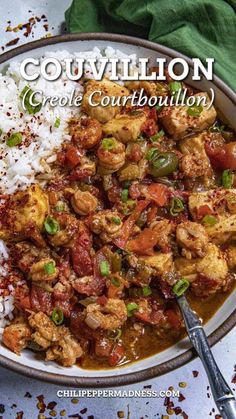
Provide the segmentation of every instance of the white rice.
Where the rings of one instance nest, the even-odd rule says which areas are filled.
[[[65,73],[56,81],[50,82],[41,77],[37,80],[33,82],[26,82],[20,75],[20,62],[12,62],[8,69],[6,75],[0,74],[0,128],[3,133],[0,139],[0,193],[5,194],[9,194],[13,193],[18,189],[22,189],[35,182],[36,175],[44,173],[49,169],[43,162],[50,163],[55,161],[55,152],[64,142],[71,139],[67,132],[67,122],[74,115],[80,112],[79,107],[59,106],[51,107],[48,103],[40,109],[42,110],[34,115],[29,115],[23,111],[21,102],[20,95],[25,86],[29,86],[33,90],[41,90],[45,96],[66,96],[69,98],[74,89],[77,94],[81,95],[83,88],[78,82],[67,80]],[[115,57],[119,58],[130,57],[134,66],[136,61],[136,55],[127,55],[108,46],[104,52],[96,48],[90,51],[71,54],[67,51],[61,51],[46,53],[44,57],[53,57],[59,59],[63,64],[63,59],[69,57],[76,58],[100,58],[104,56],[108,58]],[[26,147],[23,142],[21,146],[13,147],[6,146],[6,134],[23,131],[29,133],[30,143]],[[86,72],[86,77],[92,77],[90,68],[87,64],[85,68]],[[54,125],[57,118],[60,118],[60,125],[57,129]],[[109,76],[109,66],[106,75]]]

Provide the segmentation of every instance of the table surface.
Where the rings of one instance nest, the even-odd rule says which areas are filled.
[[[16,418],[21,419],[41,419],[55,417],[59,419],[72,417],[80,419],[100,419],[104,418],[111,419],[118,417],[118,412],[124,412],[124,419],[159,418],[167,414],[164,398],[142,398],[136,397],[118,398],[67,398],[61,399],[57,397],[57,391],[63,389],[58,386],[23,377],[0,367],[0,419]],[[0,47],[6,51],[13,47],[4,46],[15,38],[19,38],[17,46],[45,36],[58,34],[65,31],[64,12],[70,4],[70,0],[49,0],[45,3],[41,0],[2,0],[0,4],[0,13],[1,17],[0,26]],[[137,384],[121,388],[125,390],[141,390],[145,385],[154,390],[166,390],[171,386],[180,391],[184,397],[171,399],[175,407],[179,407],[192,419],[217,418],[217,413],[205,373],[198,358],[183,367],[161,377]],[[214,355],[226,379],[230,383],[234,374],[236,360],[235,356],[236,352],[235,345],[236,329],[233,329],[228,335],[213,348]],[[28,37],[24,35],[24,29],[16,32],[6,32],[7,26],[15,27],[20,23],[24,24],[33,16],[42,17],[42,15],[47,16],[34,26]],[[183,417],[176,409],[176,413],[169,411],[169,418],[178,418]],[[193,371],[199,371],[198,377],[193,377]],[[44,412],[41,417],[39,409],[44,406]],[[185,383],[185,387],[180,387],[178,383]],[[234,391],[234,385],[230,384]],[[44,397],[37,399],[38,396]]]

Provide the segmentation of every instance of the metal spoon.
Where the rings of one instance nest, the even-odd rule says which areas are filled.
[[[198,354],[202,362],[208,377],[214,399],[221,416],[225,419],[236,419],[236,400],[230,388],[223,377],[217,365],[212,353],[204,330],[201,321],[190,307],[184,294],[180,296],[176,296],[177,301],[183,316],[188,334],[191,342]]]

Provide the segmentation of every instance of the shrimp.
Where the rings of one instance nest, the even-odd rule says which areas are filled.
[[[123,300],[109,298],[104,305],[100,305],[96,303],[89,304],[86,310],[86,316],[85,321],[88,326],[93,329],[100,328],[106,330],[114,330],[120,327],[124,324],[127,319],[127,311],[126,306]]]
[[[110,173],[118,171],[124,164],[126,155],[125,154],[125,148],[124,144],[123,144],[115,139],[116,138],[110,137],[112,138],[104,138],[99,148],[98,149],[97,154],[99,161],[100,166],[106,170]]]
[[[80,215],[87,215],[95,210],[98,204],[98,201],[96,197],[89,192],[87,191],[83,191],[77,190],[74,194],[71,199],[71,204],[75,212],[79,214]]]
[[[206,253],[207,248],[208,244],[208,236],[206,231],[204,227],[196,222],[187,221],[178,225],[176,231],[176,237],[178,245],[182,248],[182,255],[189,259],[193,257],[203,257]]]
[[[94,214],[91,218],[90,224],[89,226],[93,233],[100,235],[101,239],[106,243],[110,242],[111,241],[116,237],[118,236],[121,229],[123,223],[122,222],[117,211],[108,210],[104,210]]]
[[[58,223],[59,227],[58,231],[54,234],[52,235],[48,234],[48,239],[51,245],[55,246],[54,247],[66,245],[71,241],[75,234],[78,230],[79,225],[77,219],[71,215],[67,213],[56,213],[56,212],[52,214],[53,219]]]
[[[59,274],[59,269],[54,265],[56,265],[54,260],[49,258],[45,258],[33,264],[30,269],[30,278],[34,281],[45,281],[49,282],[53,281],[57,278]]]
[[[80,146],[85,149],[89,149],[92,148],[99,143],[102,137],[102,132],[101,125],[97,120],[90,117],[82,117],[79,119],[72,119],[69,124],[69,133],[72,137],[72,141],[78,146]]]
[[[55,344],[53,345],[47,350],[46,355],[46,361],[56,360],[58,363],[65,367],[69,367],[76,363],[77,358],[81,357],[83,353],[82,349],[80,345],[73,336],[69,333],[69,329],[66,330],[68,330],[68,334],[62,338]]]
[[[57,327],[53,322],[47,315],[42,312],[32,314],[29,318],[29,323],[32,329],[34,329],[34,333],[32,335],[32,339],[40,346],[45,349],[49,348],[52,342],[58,341],[65,333],[64,326]]]
[[[15,320],[15,323],[5,327],[2,338],[4,344],[10,349],[14,352],[19,355],[22,350],[27,347],[27,345],[31,337],[31,330],[29,326],[25,321],[23,318],[19,318],[17,323],[17,320]]]

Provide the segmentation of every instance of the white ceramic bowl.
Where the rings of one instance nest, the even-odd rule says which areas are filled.
[[[173,346],[156,355],[113,370],[109,369],[99,370],[87,370],[74,366],[70,368],[63,368],[51,362],[47,363],[37,359],[33,352],[25,350],[19,357],[4,347],[0,345],[0,364],[26,375],[51,382],[80,387],[102,387],[128,384],[157,376],[170,371],[184,364],[195,356],[187,337]],[[236,95],[219,78],[215,77],[213,83],[204,79],[198,82],[192,82],[191,78],[192,72],[192,63],[190,59],[175,51],[154,43],[135,38],[119,35],[109,34],[87,33],[53,37],[33,42],[10,51],[0,56],[0,71],[4,72],[11,61],[16,60],[20,61],[27,57],[41,57],[46,51],[67,50],[73,52],[90,50],[95,46],[102,49],[109,45],[128,54],[135,53],[139,57],[148,57],[154,65],[156,57],[164,57],[168,60],[177,57],[186,58],[191,68],[187,81],[191,85],[203,91],[207,91],[212,87],[215,91],[215,105],[225,117],[232,128],[236,129],[235,107],[236,103]],[[235,308],[236,288],[216,313],[204,327],[209,338],[210,344],[214,344],[228,332],[236,323],[236,312]]]

